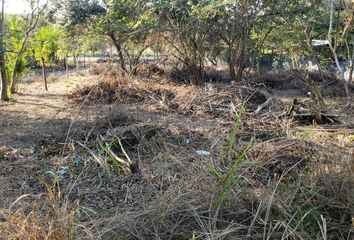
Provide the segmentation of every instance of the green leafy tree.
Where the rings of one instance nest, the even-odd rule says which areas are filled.
[[[123,73],[133,72],[143,51],[147,49],[148,45],[146,40],[154,24],[156,17],[151,4],[149,2],[141,0],[106,0],[104,6],[106,10],[105,14],[101,18],[97,25],[101,33],[105,34],[109,37],[116,49],[119,57],[121,69],[122,69]],[[126,64],[126,59],[128,59],[130,69],[127,69]]]
[[[264,2],[255,0],[253,1],[245,0],[222,4],[216,6],[218,13],[218,17],[217,24],[215,24],[215,31],[218,35],[225,46],[225,59],[229,66],[229,72],[232,79],[241,80],[242,75],[245,67],[247,51],[247,44],[249,40],[250,33],[259,15],[260,11],[264,9]]]
[[[59,28],[54,25],[48,24],[49,25],[42,26],[37,33],[36,33],[32,42],[34,50],[34,54],[37,61],[41,63],[42,69],[42,73],[46,91],[48,91],[47,81],[46,76],[46,63],[47,63],[54,59],[56,55],[59,48],[60,30],[60,28]]]
[[[96,35],[92,35],[88,36],[81,32],[77,27],[68,29],[68,28],[63,27],[58,28],[59,36],[57,56],[63,60],[67,76],[68,74],[68,62],[69,56],[73,57],[75,61],[77,72],[79,69],[79,56],[82,55],[84,56],[84,65],[85,63],[85,57],[88,52],[95,52],[102,48],[102,40]]]
[[[159,21],[160,35],[169,46],[169,53],[183,63],[185,69],[189,72],[191,84],[200,85],[204,84],[204,76],[203,72],[205,59],[207,50],[209,48],[207,40],[209,39],[211,26],[214,24],[213,17],[205,13],[209,6],[207,1],[197,1],[178,0],[174,1],[164,1],[156,6],[160,16]]]
[[[28,49],[28,44],[34,33],[37,29],[37,27],[41,20],[43,13],[47,6],[47,2],[40,6],[40,2],[35,0],[29,0],[30,8],[29,13],[23,16],[14,16],[10,19],[9,23],[10,29],[9,33],[12,39],[8,43],[12,45],[13,49],[16,54],[10,56],[11,60],[10,65],[11,70],[9,74],[11,77],[11,92],[14,93],[17,91],[17,85],[19,76],[23,73],[24,70],[25,56]]]
[[[86,35],[92,36],[93,33],[108,37],[110,41],[116,48],[121,68],[123,74],[133,72],[141,55],[148,47],[147,40],[156,18],[156,14],[150,2],[141,0],[107,0],[100,2],[93,0],[89,1],[83,0],[64,0],[61,4],[61,9],[63,13],[59,19],[64,23],[67,28],[72,29],[80,24],[80,29],[84,25],[87,30]],[[130,65],[127,69],[127,63]]]
[[[353,4],[342,1],[339,2],[331,0],[327,1],[319,1],[315,0],[309,1],[304,1],[293,2],[283,6],[277,15],[272,18],[276,20],[276,25],[263,45],[265,49],[269,49],[273,47],[275,51],[292,56],[293,68],[297,69],[300,68],[298,61],[301,56],[309,56],[316,65],[319,71],[322,76],[323,65],[321,60],[331,59],[336,65],[339,77],[345,89],[348,97],[350,93],[347,83],[344,78],[344,71],[342,66],[339,61],[340,58],[348,60],[351,71],[353,68],[352,60],[354,55],[349,46],[352,42],[353,26]],[[313,46],[313,39],[319,39],[328,42],[321,46]],[[264,31],[268,25],[264,22],[259,27],[259,31]],[[305,72],[301,78],[307,79]],[[321,99],[321,95],[315,98]]]
[[[7,27],[6,29],[7,35],[4,41],[7,47],[6,56],[6,65],[7,75],[8,79],[12,78],[11,88],[11,92],[14,93],[16,92],[16,88],[17,78],[23,74],[28,68],[26,58],[27,54],[26,51],[27,49],[24,44],[25,40],[23,33],[25,30],[26,20],[24,17],[14,16],[10,16],[6,22]]]

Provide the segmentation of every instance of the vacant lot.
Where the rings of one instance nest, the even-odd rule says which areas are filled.
[[[255,76],[246,83],[209,83],[202,86],[190,86],[174,80],[171,75],[162,71],[143,71],[133,77],[119,77],[104,64],[97,64],[79,74],[71,72],[68,79],[59,73],[48,85],[49,91],[45,92],[39,77],[33,73],[20,86],[21,94],[15,95],[13,102],[1,103],[0,174],[0,234],[3,238],[36,239],[46,236],[62,239],[243,239],[326,239],[350,239],[352,235],[352,170],[353,160],[354,114],[352,109],[347,107],[340,86],[319,82],[328,110],[324,114],[326,121],[319,125],[313,113],[288,115],[294,98],[301,99],[311,110],[311,97],[307,94],[306,85],[290,73]],[[292,87],[282,81],[290,82]]]

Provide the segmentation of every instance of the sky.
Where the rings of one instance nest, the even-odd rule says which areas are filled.
[[[5,0],[5,13],[10,14],[10,13],[15,14],[20,14],[25,12],[29,10],[29,6],[27,1],[25,0]]]

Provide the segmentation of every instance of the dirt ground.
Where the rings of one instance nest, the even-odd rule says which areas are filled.
[[[39,76],[33,73],[28,77],[19,85],[19,94],[14,94],[14,100],[8,103],[0,102],[0,144],[1,148],[0,165],[0,180],[1,184],[0,191],[0,206],[7,206],[16,198],[26,193],[35,193],[44,189],[38,185],[38,180],[37,171],[41,169],[43,164],[48,164],[46,159],[39,158],[34,153],[36,148],[41,141],[61,136],[65,133],[73,115],[74,110],[67,99],[66,95],[80,83],[80,78],[71,78],[69,81],[64,78],[50,82],[48,92],[44,91],[44,86]]]
[[[192,118],[178,114],[165,114],[148,110],[149,107],[137,104],[101,104],[97,105],[87,104],[81,105],[68,98],[71,93],[83,86],[90,87],[103,80],[100,76],[88,74],[86,70],[78,76],[73,71],[68,79],[62,72],[49,74],[49,92],[44,91],[44,85],[38,73],[32,72],[19,86],[19,94],[14,94],[14,100],[8,103],[0,102],[0,155],[0,179],[1,184],[0,191],[0,207],[7,207],[18,197],[29,192],[33,194],[43,191],[43,187],[38,182],[39,173],[48,166],[53,164],[50,160],[38,155],[37,152],[44,151],[42,144],[47,145],[52,141],[63,142],[67,135],[75,134],[75,129],[68,133],[71,122],[76,126],[95,124],[96,119],[103,119],[107,116],[113,117],[122,113],[131,115],[143,122],[167,127],[172,131],[178,132],[183,131],[188,135],[190,131],[211,134],[221,133],[221,125],[226,133],[227,122],[218,123],[213,120],[207,120]]]
[[[0,209],[11,209],[17,197],[32,198],[48,191],[48,186],[43,183],[42,176],[49,171],[60,175],[59,182],[67,202],[80,202],[81,207],[76,220],[78,225],[90,226],[93,232],[92,239],[123,239],[150,239],[158,235],[162,240],[175,234],[176,239],[190,239],[189,226],[192,233],[203,222],[202,215],[196,226],[190,215],[208,212],[218,189],[226,177],[235,154],[226,159],[223,152],[229,140],[243,101],[248,100],[233,151],[240,152],[251,140],[254,144],[251,152],[244,157],[245,164],[240,167],[240,187],[252,192],[252,197],[244,196],[244,189],[234,193],[234,208],[225,205],[224,215],[220,214],[220,224],[230,224],[229,218],[250,226],[256,210],[252,204],[262,203],[262,195],[273,181],[288,185],[292,183],[304,186],[296,206],[314,186],[304,174],[309,172],[319,186],[334,181],[330,192],[317,190],[331,199],[331,204],[319,197],[321,207],[334,223],[342,226],[341,234],[348,234],[351,204],[349,199],[348,178],[338,180],[335,176],[346,176],[348,167],[342,168],[353,152],[354,112],[343,104],[343,97],[326,94],[325,99],[334,115],[340,116],[341,124],[319,125],[313,122],[303,124],[284,117],[294,97],[306,98],[306,92],[294,79],[291,83],[298,88],[283,88],[274,80],[278,76],[270,75],[263,84],[258,77],[253,84],[209,83],[200,88],[173,83],[155,76],[143,76],[125,81],[120,81],[109,75],[93,74],[83,69],[80,75],[71,71],[69,79],[59,72],[50,74],[47,93],[39,75],[32,73],[19,85],[19,92],[11,103],[0,103]],[[139,161],[140,173],[131,175],[107,173],[106,165],[99,162],[103,150],[112,143],[111,136],[120,136],[131,158]],[[269,94],[274,99],[271,104],[255,115],[256,109],[267,100]],[[119,157],[127,157],[123,150],[115,145],[111,147]],[[218,182],[210,172],[213,167],[220,174]],[[199,150],[207,150],[209,155],[205,156],[195,154]],[[107,156],[109,171],[116,170]],[[279,197],[284,197],[288,199],[286,191],[280,191]],[[320,168],[327,176],[319,179]],[[263,94],[263,85],[267,85],[268,94]],[[30,202],[23,212],[27,213],[32,206]],[[2,216],[0,210],[0,222],[12,214]],[[261,90],[255,90],[254,85],[262,85]],[[174,219],[179,213],[184,220]],[[192,225],[185,225],[177,226],[184,221]],[[332,210],[336,213],[334,217],[328,212]],[[311,197],[302,204],[309,204]],[[274,213],[274,218],[279,217],[279,213]],[[156,226],[155,232],[149,232]],[[112,231],[104,230],[112,227]]]

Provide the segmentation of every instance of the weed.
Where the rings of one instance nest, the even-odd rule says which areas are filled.
[[[58,77],[57,77],[56,73],[50,73],[47,78],[49,83],[50,81],[51,83],[57,81],[58,81]]]
[[[99,148],[97,154],[85,145],[79,142],[76,142],[83,148],[91,155],[92,159],[108,173],[110,173],[112,166],[115,172],[119,175],[122,170],[124,174],[129,174],[133,173],[132,168],[133,163],[129,156],[125,150],[121,141],[118,137],[111,139],[106,141],[102,136],[99,136],[98,142]],[[111,148],[114,147],[118,144],[125,158],[125,159],[118,156]]]
[[[234,155],[233,152],[235,151],[234,149],[243,113],[244,113],[245,109],[244,105],[242,105],[241,108],[237,114],[237,117],[235,121],[230,135],[228,139],[227,144],[222,150],[221,157],[221,162],[227,162],[231,161],[227,169],[228,169],[226,175],[220,172],[216,168],[212,169],[213,176],[216,176],[219,181],[222,180],[222,185],[220,190],[217,196],[215,204],[215,215],[217,215],[224,200],[230,196],[232,189],[236,186],[237,182],[237,171],[239,166],[251,149],[253,145],[253,138],[237,157],[233,161],[232,159]],[[227,152],[226,156],[223,154],[224,150],[225,148]]]
[[[55,172],[47,171],[44,176],[41,177],[41,181],[44,185],[46,189],[46,193],[37,195],[24,195],[20,197],[6,210],[1,210],[0,215],[3,216],[4,220],[0,225],[0,239],[77,239],[79,233],[80,225],[76,223],[77,215],[79,211],[78,203],[70,204],[68,199],[63,197],[63,193],[60,188],[59,179]]]

